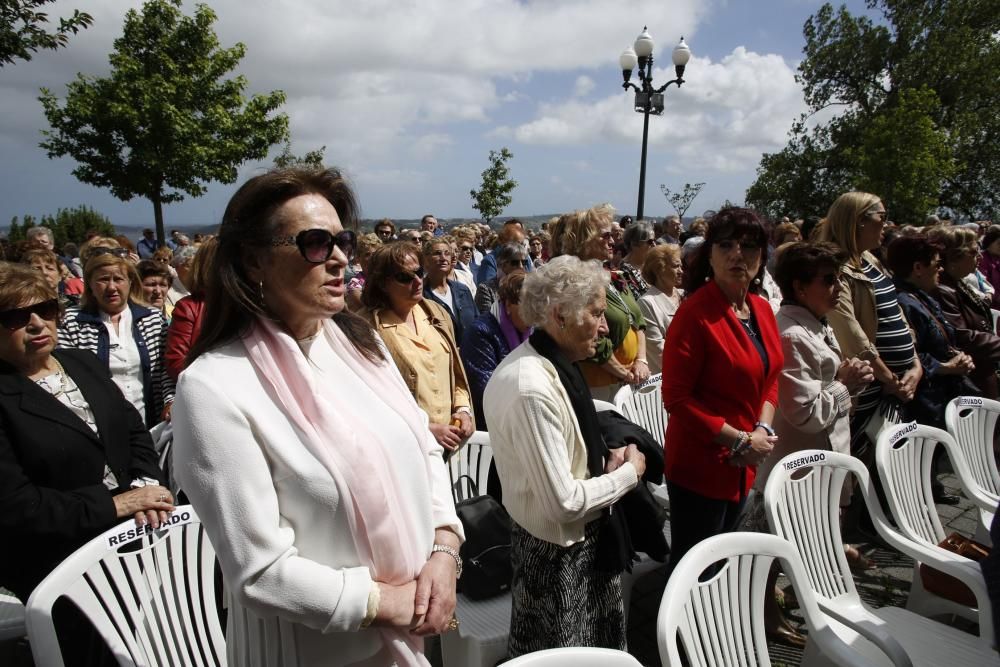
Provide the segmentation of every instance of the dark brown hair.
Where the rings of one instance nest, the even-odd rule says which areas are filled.
[[[41,273],[27,266],[4,261],[0,261],[0,311],[16,309],[30,302],[40,302],[58,298],[56,292]]]
[[[893,274],[896,279],[907,280],[913,272],[914,264],[918,262],[929,266],[935,257],[943,255],[943,247],[939,244],[932,241],[922,234],[914,236],[899,236],[888,245],[885,265]]]
[[[163,278],[167,281],[168,287],[172,281],[172,277],[168,268],[163,264],[150,259],[146,259],[139,262],[136,267],[140,280],[153,276]]]
[[[758,214],[749,208],[728,207],[722,209],[712,217],[708,224],[705,240],[697,250],[691,270],[684,273],[684,287],[686,295],[690,295],[705,284],[712,275],[710,260],[713,246],[717,243],[730,238],[741,239],[749,238],[758,244],[761,250],[760,267],[757,274],[751,282],[748,289],[750,293],[757,294],[760,289],[760,282],[766,267],[768,255],[768,234]]]
[[[365,283],[361,296],[361,301],[364,306],[370,309],[386,308],[390,306],[390,299],[385,287],[387,283],[393,279],[391,275],[402,270],[403,263],[409,258],[414,259],[419,265],[421,261],[420,249],[411,242],[407,241],[395,241],[381,246],[374,251],[368,261]]]
[[[526,276],[526,272],[522,270],[514,270],[503,277],[499,282],[497,292],[497,298],[504,303],[513,304],[518,304],[520,301],[520,293]]]
[[[820,271],[828,269],[840,270],[849,257],[847,251],[832,242],[793,242],[782,246],[777,252],[774,273],[774,277],[785,299],[796,301],[794,284],[796,280],[802,283],[812,282]]]
[[[300,195],[317,194],[328,200],[336,211],[345,228],[357,228],[358,208],[353,191],[338,169],[298,167],[276,169],[254,177],[242,185],[229,201],[217,236],[218,244],[211,268],[212,277],[205,291],[205,307],[200,334],[193,344],[186,360],[188,365],[202,354],[246,333],[256,317],[268,317],[258,298],[258,288],[248,277],[247,260],[251,255],[268,252],[277,229],[274,213],[284,203]],[[345,309],[333,316],[333,320],[348,337],[361,354],[373,361],[385,359],[376,333],[366,321]]]

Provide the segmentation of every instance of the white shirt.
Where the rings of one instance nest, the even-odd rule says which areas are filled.
[[[443,286],[443,290],[439,288],[432,288],[433,293],[440,299],[452,314],[455,312],[454,300],[450,287],[446,281]]]
[[[143,418],[145,414],[144,389],[140,354],[132,330],[133,321],[130,309],[126,307],[122,312],[116,329],[111,317],[102,311],[101,318],[109,333],[109,368],[113,380],[125,397],[136,409]]]

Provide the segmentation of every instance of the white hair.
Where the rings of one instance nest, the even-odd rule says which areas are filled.
[[[563,315],[575,314],[577,321],[581,321],[584,310],[604,293],[609,278],[600,263],[594,260],[584,261],[572,255],[564,255],[552,259],[534,271],[527,273],[521,291],[519,307],[521,317],[532,326],[543,328],[550,323],[553,306]]]

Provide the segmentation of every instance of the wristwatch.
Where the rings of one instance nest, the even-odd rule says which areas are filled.
[[[432,554],[438,552],[446,553],[454,559],[456,563],[456,579],[461,577],[463,569],[463,561],[457,549],[443,544],[434,544],[432,548]]]
[[[775,436],[775,432],[772,426],[768,423],[760,421],[757,421],[754,426],[754,429],[761,428],[765,431],[768,436]]]

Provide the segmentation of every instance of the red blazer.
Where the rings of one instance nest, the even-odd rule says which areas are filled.
[[[783,365],[781,342],[775,318],[767,300],[749,294],[747,300],[758,324],[769,360],[766,378],[760,356],[721,290],[713,280],[682,302],[668,330],[664,346],[662,393],[669,418],[665,436],[665,473],[668,481],[709,498],[736,501],[747,494],[755,479],[755,467],[748,467],[741,486],[742,468],[727,465],[728,446],[712,442],[726,422],[740,430],[751,431],[766,400],[777,406],[777,379]]]
[[[201,318],[204,308],[204,298],[200,296],[185,296],[175,304],[168,332],[165,354],[168,375],[176,382],[180,373],[185,367],[185,359],[192,345],[200,331]]]

